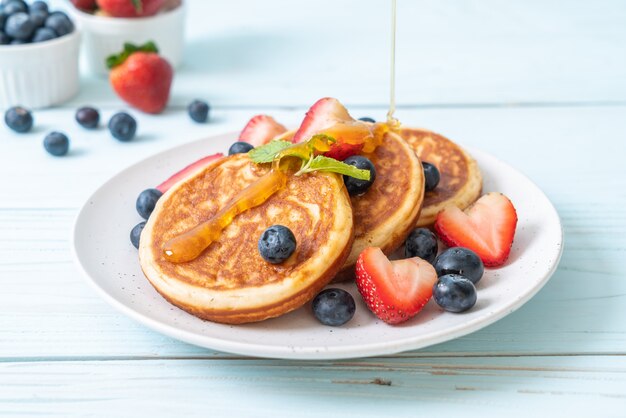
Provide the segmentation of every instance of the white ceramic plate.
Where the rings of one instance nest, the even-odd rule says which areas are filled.
[[[129,241],[129,232],[141,219],[135,210],[135,199],[142,190],[154,186],[188,164],[206,155],[226,151],[235,138],[236,134],[226,134],[187,144],[149,158],[119,173],[97,190],[88,200],[78,215],[73,236],[73,247],[77,262],[88,280],[110,304],[122,312],[155,330],[192,344],[228,352],[260,357],[302,359],[335,359],[381,355],[421,348],[465,335],[482,328],[513,312],[531,298],[547,281],[556,269],[562,250],[562,230],[558,214],[546,196],[528,179],[516,170],[481,151],[470,150],[484,174],[484,191],[501,191],[512,200],[518,212],[519,222],[510,258],[506,265],[498,269],[488,269],[478,285],[478,303],[469,311],[462,314],[445,313],[432,301],[413,319],[399,326],[390,326],[378,320],[368,310],[353,284],[340,285],[351,293],[357,302],[357,311],[353,319],[342,327],[324,327],[314,318],[309,304],[287,315],[260,323],[232,326],[203,321],[169,304],[151,286],[141,273],[136,250]]]

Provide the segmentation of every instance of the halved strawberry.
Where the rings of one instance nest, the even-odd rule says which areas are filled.
[[[277,122],[271,117],[267,115],[256,115],[250,120],[244,128],[239,137],[239,141],[247,142],[256,147],[257,146],[266,144],[279,135],[287,131],[285,127]]]
[[[350,143],[346,141],[348,136],[356,136],[369,134],[365,129],[365,125],[362,127],[357,125],[351,126],[355,121],[350,115],[345,107],[336,99],[327,97],[319,100],[308,110],[304,119],[300,127],[291,140],[295,143],[307,140],[317,133],[324,132],[335,138],[337,142],[331,145],[330,150],[324,153],[325,156],[342,161],[350,156],[358,154],[363,147],[363,143]],[[333,127],[337,128],[331,132],[327,131]]]
[[[173,185],[177,183],[181,180],[190,176],[198,172],[213,162],[225,156],[221,153],[217,153],[203,158],[187,166],[181,170],[170,177],[165,181],[155,188],[164,193],[170,189]]]
[[[476,201],[473,206],[464,212],[455,206],[448,206],[438,214],[435,224],[435,229],[443,242],[452,247],[459,246],[468,248],[476,252],[486,266],[498,266],[503,264],[508,258],[513,241],[518,218],[514,206],[508,198],[500,193],[488,193]]]
[[[390,324],[396,324],[406,321],[416,315],[431,298],[434,284],[438,281],[436,271],[430,263],[417,257],[402,260],[390,261],[378,247],[368,247],[360,254],[356,266],[356,283],[358,289],[369,308],[378,318]]]

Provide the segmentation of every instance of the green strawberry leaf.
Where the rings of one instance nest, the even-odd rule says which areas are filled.
[[[359,169],[354,166],[350,165],[338,160],[320,155],[318,155],[307,163],[296,175],[316,171],[332,172],[345,175],[356,178],[360,180],[370,180],[370,170]]]
[[[264,145],[254,148],[247,153],[254,163],[268,163],[273,161],[278,155],[282,151],[294,145],[293,143],[286,141],[280,140],[276,140],[268,143]]]
[[[143,10],[142,0],[130,0],[137,13],[137,14],[141,14]]]
[[[158,53],[158,48],[153,41],[150,41],[140,46],[130,43],[125,43],[123,51],[121,53],[112,55],[106,58],[106,62],[107,68],[111,69],[124,63],[126,59],[136,52],[149,52]]]

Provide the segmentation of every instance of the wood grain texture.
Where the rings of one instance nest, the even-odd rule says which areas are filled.
[[[518,311],[477,333],[422,350],[378,358],[337,362],[304,362],[250,359],[190,346],[151,331],[111,309],[87,286],[72,263],[68,240],[76,211],[94,189],[119,170],[154,153],[205,136],[241,129],[251,115],[268,112],[287,125],[298,125],[308,105],[321,96],[332,95],[347,103],[355,116],[385,117],[388,94],[387,1],[340,1],[292,2],[285,0],[212,2],[189,0],[186,64],[176,76],[171,105],[162,116],[133,113],[139,121],[139,137],[127,145],[113,140],[104,127],[92,133],[79,128],[72,118],[76,106],[89,103],[102,109],[103,121],[125,107],[112,93],[105,80],[83,76],[81,94],[61,108],[35,112],[36,128],[27,136],[0,129],[0,417],[45,416],[269,416],[509,416],[623,417],[626,406],[626,282],[623,265],[626,254],[626,142],[626,25],[626,6],[618,0],[593,2],[462,0],[398,0],[398,117],[405,123],[438,131],[465,146],[480,148],[507,162],[533,179],[555,204],[565,227],[565,251],[558,271],[542,291]],[[50,130],[66,131],[73,142],[69,157],[55,160],[43,151],[41,141]],[[212,102],[211,123],[196,125],[187,118],[184,106],[196,96]],[[67,7],[67,2],[52,0],[53,4]]]

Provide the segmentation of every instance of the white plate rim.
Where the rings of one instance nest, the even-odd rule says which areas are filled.
[[[304,360],[325,360],[357,358],[389,355],[422,348],[459,338],[477,331],[500,320],[518,309],[531,299],[542,289],[557,269],[563,252],[564,233],[560,217],[554,205],[534,182],[513,167],[488,153],[469,147],[465,147],[471,155],[491,159],[522,176],[546,201],[558,224],[558,229],[560,233],[557,254],[553,254],[550,268],[536,284],[520,295],[503,309],[454,327],[444,328],[440,332],[432,333],[426,338],[421,336],[370,344],[344,345],[331,348],[325,347],[269,346],[260,344],[246,343],[201,335],[165,324],[126,305],[115,298],[104,289],[92,278],[78,253],[76,242],[81,220],[89,206],[91,199],[110,183],[124,176],[136,166],[163,157],[176,149],[194,145],[211,139],[232,136],[238,133],[230,132],[214,135],[178,145],[167,150],[153,154],[132,164],[106,180],[90,195],[80,209],[74,220],[70,241],[73,260],[87,283],[109,304],[123,314],[144,325],[163,334],[190,344],[231,354],[266,358]]]

